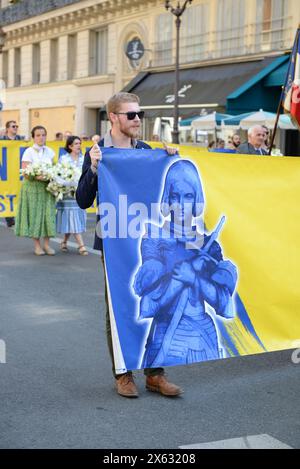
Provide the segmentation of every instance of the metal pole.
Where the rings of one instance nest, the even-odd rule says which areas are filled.
[[[179,111],[178,106],[179,102],[179,98],[178,94],[179,88],[179,53],[180,33],[180,29],[181,21],[180,16],[176,17],[176,53],[175,72],[175,76],[174,93],[175,97],[174,108],[174,122],[172,135],[172,139],[173,143],[178,144],[179,144],[179,128],[178,130]]]
[[[179,63],[180,41],[180,36],[181,16],[184,12],[186,8],[188,3],[192,3],[193,0],[185,0],[182,8],[180,5],[180,1],[177,2],[177,8],[171,6],[171,0],[166,0],[165,5],[166,9],[171,11],[171,13],[177,17],[175,22],[176,26],[176,47],[175,70],[174,97],[174,122],[172,134],[172,142],[178,145],[179,141],[179,131],[178,127],[179,115],[179,98],[178,94],[179,90]]]
[[[281,91],[280,98],[277,110],[276,119],[274,127],[272,133],[272,138],[270,144],[269,152],[269,156],[271,155],[272,149],[274,143],[279,121],[281,108],[283,106],[283,102],[284,92],[286,88],[288,81],[291,67],[293,54],[295,46],[299,39],[300,29],[300,24],[299,24],[294,43],[294,45],[289,62],[287,73],[284,84]]]
[[[283,92],[284,87],[283,86],[279,104],[277,110],[276,119],[272,134],[269,151],[268,154],[270,157],[272,150],[272,148],[274,143],[278,125],[280,114],[282,104]]]

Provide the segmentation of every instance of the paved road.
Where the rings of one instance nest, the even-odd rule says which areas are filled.
[[[98,255],[91,254],[85,257],[79,256],[75,250],[67,254],[59,253],[54,257],[37,257],[32,254],[31,240],[15,238],[13,231],[0,224],[0,338],[6,342],[6,364],[0,364],[0,448],[175,448],[213,442],[234,440],[251,435],[270,445],[282,444],[300,449],[300,407],[299,403],[300,365],[292,364],[290,351],[286,351],[224,360],[168,369],[169,377],[185,389],[183,397],[173,400],[148,392],[144,388],[144,378],[141,372],[137,372],[137,381],[140,391],[139,399],[131,400],[120,397],[115,393],[104,331],[103,298],[103,276]],[[86,243],[92,247],[93,219],[86,236]]]

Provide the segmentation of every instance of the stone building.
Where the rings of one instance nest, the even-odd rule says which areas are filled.
[[[141,95],[147,117],[143,132],[149,137],[157,118],[170,117],[172,113],[175,49],[175,33],[174,16],[165,10],[165,0],[25,0],[13,1],[1,0],[0,5],[0,76],[2,80],[2,127],[7,119],[16,119],[20,125],[20,133],[27,135],[34,125],[43,124],[48,128],[49,138],[53,139],[56,132],[68,130],[79,135],[103,132],[106,126],[102,107],[113,93],[123,89],[135,91]],[[214,110],[225,111],[228,106],[236,114],[253,104],[253,97],[245,100],[245,91],[242,100],[236,98],[234,92],[262,73],[265,81],[259,83],[269,95],[264,107],[271,109],[279,95],[282,78],[287,65],[283,53],[292,46],[300,15],[300,2],[296,0],[194,0],[182,17],[180,52],[181,72],[180,99],[180,114],[182,118]]]

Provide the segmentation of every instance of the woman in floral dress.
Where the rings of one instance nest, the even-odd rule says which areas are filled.
[[[85,248],[81,233],[86,232],[86,212],[79,207],[76,201],[75,196],[65,195],[63,199],[57,205],[56,229],[58,233],[64,234],[64,237],[60,247],[63,252],[67,252],[68,250],[67,243],[72,233],[78,245],[78,253],[81,255],[88,255],[88,251]],[[81,170],[82,168],[84,158],[81,152],[81,139],[76,136],[69,136],[66,142],[65,149],[66,153],[60,158],[60,163],[73,165]]]
[[[34,252],[37,256],[48,255],[54,255],[55,251],[49,246],[49,238],[54,237],[56,233],[55,224],[55,197],[46,190],[48,182],[43,176],[39,176],[33,177],[25,175],[21,189],[16,220],[15,232],[17,236],[29,237],[33,239],[34,245]],[[32,129],[31,133],[34,143],[32,147],[26,149],[22,157],[22,169],[25,170],[29,164],[42,163],[52,164],[55,155],[53,150],[45,146],[47,134],[46,129],[41,126],[37,126]],[[43,248],[41,245],[41,238],[45,238]]]

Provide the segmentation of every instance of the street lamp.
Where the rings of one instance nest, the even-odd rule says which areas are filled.
[[[175,96],[174,109],[174,122],[172,136],[172,141],[177,144],[179,143],[178,114],[178,108],[179,100],[178,102],[179,80],[179,44],[180,34],[181,16],[184,12],[186,8],[188,3],[192,3],[193,0],[185,0],[183,5],[181,7],[179,0],[177,3],[177,7],[173,7],[171,4],[171,0],[165,0],[165,8],[170,11],[176,18],[175,22],[176,26],[176,50],[175,73],[174,96]]]

